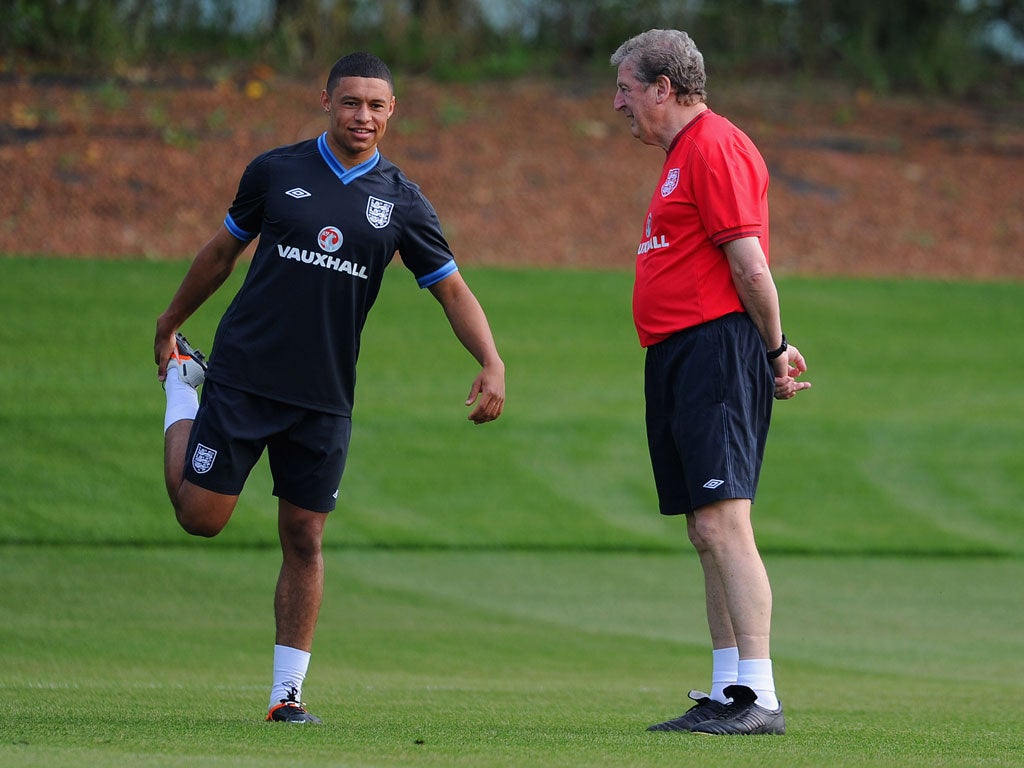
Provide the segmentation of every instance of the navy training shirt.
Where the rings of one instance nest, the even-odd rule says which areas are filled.
[[[347,171],[330,152],[325,135],[269,151],[255,158],[246,169],[224,223],[234,236],[244,241],[260,238],[246,278],[218,325],[207,376],[213,381],[275,400],[343,416],[351,416],[361,332],[368,313],[378,295],[385,269],[397,251],[421,287],[428,287],[458,270],[431,203],[398,167],[379,154]]]

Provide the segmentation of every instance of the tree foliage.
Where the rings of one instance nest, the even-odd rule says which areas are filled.
[[[1018,88],[1024,59],[1024,0],[903,0],[894,4],[867,0],[464,0],[275,0],[261,17],[251,15],[256,4],[235,0],[8,0],[0,6],[0,69],[39,68],[101,72],[183,59],[230,57],[270,60],[277,69],[318,68],[344,51],[361,48],[377,51],[398,69],[425,72],[442,77],[484,77],[541,72],[574,72],[606,64],[609,53],[626,37],[653,26],[684,28],[692,34],[717,71],[794,73],[846,78],[879,90],[907,88],[965,93],[1001,82]]]

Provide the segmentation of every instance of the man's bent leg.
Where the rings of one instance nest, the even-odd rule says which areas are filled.
[[[216,536],[226,525],[236,505],[238,496],[221,494],[206,490],[183,479],[187,448],[193,420],[183,419],[173,423],[165,431],[164,473],[167,492],[175,511],[178,522],[185,531],[193,535],[208,537]]]
[[[173,422],[165,431],[164,438],[164,473],[167,492],[172,504],[177,510],[179,491],[183,481],[185,458],[190,435],[194,420],[190,419]]]

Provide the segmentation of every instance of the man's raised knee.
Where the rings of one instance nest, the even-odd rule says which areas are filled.
[[[174,506],[177,520],[182,529],[191,535],[209,538],[216,536],[223,530],[230,518],[238,496],[228,496],[211,492],[184,481],[179,489]]]

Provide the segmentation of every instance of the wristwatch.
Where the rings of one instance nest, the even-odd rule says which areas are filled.
[[[783,332],[782,337],[781,345],[777,348],[773,350],[767,350],[766,355],[768,360],[774,360],[782,355],[788,348],[788,343],[785,335]]]

